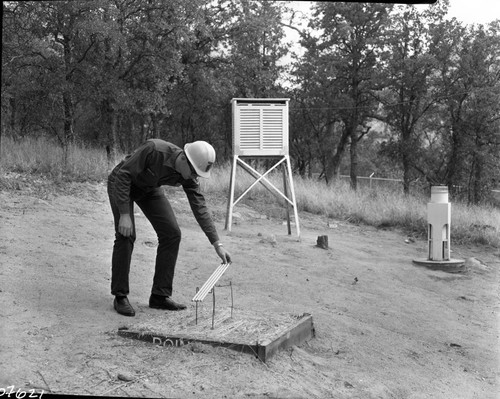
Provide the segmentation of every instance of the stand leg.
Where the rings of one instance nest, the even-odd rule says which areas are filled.
[[[290,159],[289,155],[286,155],[287,171],[288,169],[289,186],[291,194],[294,211],[295,223],[296,225],[297,235],[300,239],[300,230],[298,214],[297,204],[295,196],[295,192],[293,183],[291,166]]]
[[[282,156],[281,160],[263,174],[261,174],[241,159],[236,155],[233,158],[230,181],[230,188],[228,198],[225,229],[231,232],[232,224],[232,217],[234,206],[259,182],[274,195],[285,200],[287,207],[287,216],[288,234],[291,235],[291,227],[289,205],[293,206],[297,235],[300,239],[300,230],[297,205],[295,196],[290,159],[289,155]],[[253,183],[235,200],[236,170],[239,161],[244,170],[257,180]],[[283,162],[285,163],[283,171],[284,193],[283,193],[269,181],[266,177],[270,172],[279,166]]]
[[[237,164],[238,160],[238,156],[234,156],[231,170],[230,183],[230,188],[229,193],[227,210],[226,217],[225,230],[231,231],[232,223],[232,216],[234,204],[234,199],[235,181]]]
[[[285,201],[286,213],[287,221],[288,235],[291,235],[290,211],[290,209],[289,202]],[[287,178],[286,165],[283,165],[283,178],[284,194],[288,199],[288,195]]]

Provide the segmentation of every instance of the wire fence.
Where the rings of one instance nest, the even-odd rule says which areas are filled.
[[[357,176],[357,182],[359,188],[392,190],[402,190],[403,186],[403,180],[401,179],[384,178],[374,177],[373,174],[369,176]],[[427,182],[416,180],[411,183],[411,190],[413,194],[430,195],[430,187]],[[450,195],[456,198],[463,198],[466,194],[466,188],[462,186],[452,186],[450,190]],[[500,187],[495,189],[490,190],[489,202],[500,207]],[[340,175],[340,178],[346,181],[350,181],[350,175]]]
[[[400,179],[385,178],[381,178],[373,177],[373,174],[367,177],[365,176],[357,176],[358,185],[361,187],[376,188],[384,188],[397,189],[402,188],[403,181]],[[340,175],[341,178],[350,181],[350,176],[348,175]]]

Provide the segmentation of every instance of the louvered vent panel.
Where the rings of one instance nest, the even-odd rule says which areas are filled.
[[[263,149],[283,149],[283,108],[273,107],[274,108],[262,109],[262,122],[263,130],[262,134],[263,144]]]
[[[261,143],[261,126],[260,109],[252,108],[246,108],[240,110],[240,146],[242,150],[256,150],[260,149]]]
[[[288,154],[288,103],[289,99],[233,99],[233,151],[235,155],[250,156],[275,156]]]

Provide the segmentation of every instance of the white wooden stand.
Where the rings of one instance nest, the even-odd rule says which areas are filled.
[[[226,218],[225,229],[231,232],[233,210],[235,205],[259,182],[274,195],[285,200],[287,219],[288,234],[291,235],[290,206],[293,207],[295,224],[298,238],[300,235],[300,230],[297,206],[294,189],[290,159],[289,155],[284,155],[276,157],[247,157],[234,155],[231,169],[230,186]],[[256,179],[236,200],[235,198],[235,192],[236,174],[238,165]],[[247,159],[277,159],[277,162],[272,167],[262,174],[255,169],[246,162]],[[283,173],[283,192],[269,181],[266,176],[281,165]]]

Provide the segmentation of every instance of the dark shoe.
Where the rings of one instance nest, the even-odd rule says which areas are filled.
[[[154,294],[150,296],[149,305],[150,308],[169,310],[176,311],[186,309],[186,305],[180,304],[173,301],[170,297],[166,297],[155,295]]]
[[[115,297],[114,304],[114,309],[120,314],[127,316],[135,316],[135,312],[131,305],[130,304],[127,297]]]

